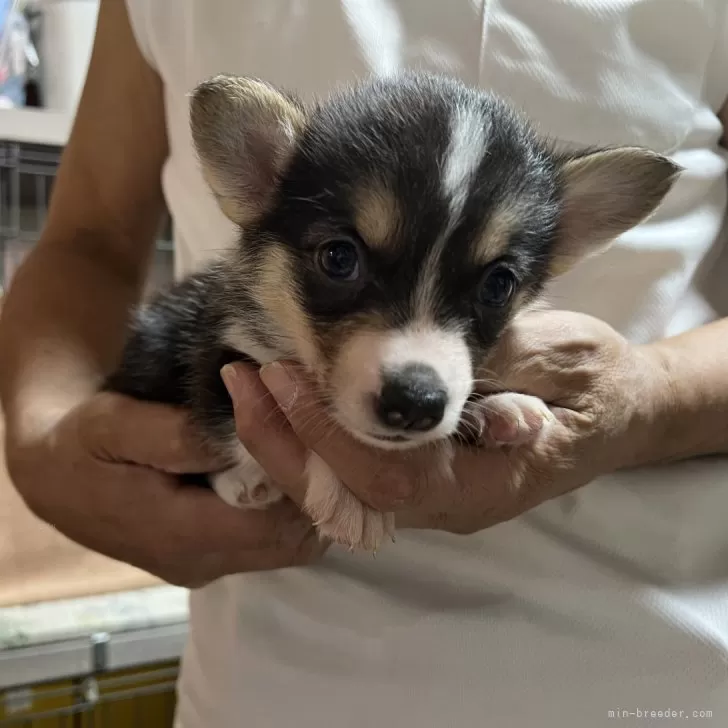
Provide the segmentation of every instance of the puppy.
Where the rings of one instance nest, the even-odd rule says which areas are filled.
[[[284,358],[299,361],[316,381],[331,418],[364,443],[381,448],[410,448],[450,440],[473,403],[478,369],[515,313],[535,301],[547,282],[653,213],[680,171],[669,159],[641,148],[604,148],[559,154],[502,100],[451,79],[424,74],[406,74],[393,78],[370,80],[335,93],[323,103],[309,106],[257,79],[219,76],[199,85],[191,95],[191,132],[204,176],[222,211],[240,228],[240,242],[223,258],[172,287],[136,312],[118,370],[108,380],[107,389],[135,397],[188,407],[196,425],[230,460],[229,470],[209,476],[209,483],[228,504],[261,509],[282,497],[236,437],[232,405],[219,373],[223,364],[242,359],[261,364]],[[353,548],[375,550],[394,529],[393,517],[361,504],[318,456],[309,457],[306,508],[323,536]],[[488,413],[519,426],[523,441],[537,435],[550,412],[540,399],[502,392],[484,399]]]

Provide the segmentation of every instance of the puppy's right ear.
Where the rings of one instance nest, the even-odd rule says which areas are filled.
[[[305,112],[299,104],[260,80],[222,75],[203,82],[192,92],[190,106],[190,121],[193,142],[201,163],[203,174],[225,215],[238,225],[248,224],[265,212],[273,197],[279,178],[290,158],[297,138],[305,123]]]

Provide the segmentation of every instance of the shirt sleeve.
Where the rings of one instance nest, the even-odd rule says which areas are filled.
[[[138,47],[141,53],[147,62],[154,70],[158,70],[153,55],[149,34],[150,24],[149,20],[150,6],[154,0],[125,0],[128,15],[131,27]]]

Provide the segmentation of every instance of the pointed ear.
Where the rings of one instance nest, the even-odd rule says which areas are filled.
[[[561,157],[558,162],[560,183],[562,192],[562,210],[556,251],[551,270],[557,275],[566,271],[583,258],[602,251],[617,237],[650,216],[662,201],[682,169],[666,157],[645,149],[629,147],[621,147]]]
[[[225,215],[238,225],[247,224],[263,213],[271,202],[280,176],[286,167],[305,122],[305,112],[297,102],[259,80],[229,76],[217,76],[197,86],[191,95],[190,118],[192,137],[206,180]]]

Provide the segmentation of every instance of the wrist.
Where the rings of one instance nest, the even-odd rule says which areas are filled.
[[[728,427],[725,422],[725,399],[706,372],[702,371],[701,362],[695,351],[684,346],[674,339],[666,339],[635,348],[635,353],[643,373],[643,389],[638,389],[640,404],[640,415],[636,419],[632,435],[636,445],[636,453],[632,467],[663,464],[691,458],[728,452]]]
[[[650,345],[631,347],[632,364],[625,389],[627,400],[624,404],[628,416],[623,436],[618,444],[619,452],[616,464],[618,470],[645,466],[671,460],[669,431],[674,420],[675,398],[670,371],[670,364],[660,346]]]

